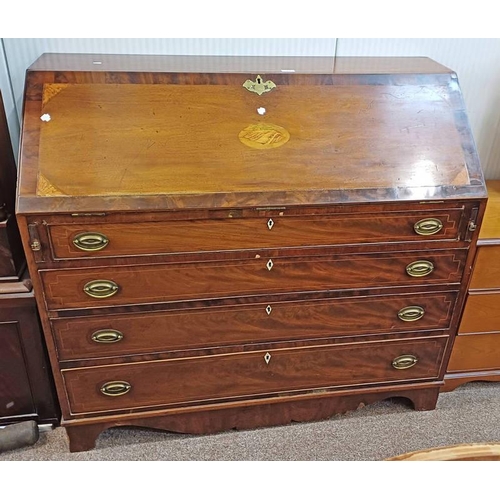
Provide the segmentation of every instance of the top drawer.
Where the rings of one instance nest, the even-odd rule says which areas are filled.
[[[226,218],[212,219],[177,220],[131,223],[47,224],[53,259],[77,259],[95,257],[127,256],[232,250],[319,246],[335,245],[403,242],[431,240],[460,240],[460,224],[465,207],[458,207],[443,210],[399,212],[339,214],[294,216],[278,211],[276,215],[241,218],[230,218],[233,212],[228,212]]]

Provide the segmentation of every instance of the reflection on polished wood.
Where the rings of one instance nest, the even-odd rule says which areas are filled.
[[[298,73],[337,74],[387,74],[410,73],[451,73],[449,69],[428,58],[422,57],[336,57],[316,57],[282,56],[267,57],[253,56],[217,56],[135,55],[85,54],[59,54],[54,53],[45,55],[30,66],[32,71],[90,71],[95,73],[104,72],[167,72],[234,73],[285,73],[291,71]]]
[[[389,461],[500,461],[500,443],[473,443],[471,444],[463,444],[429,449],[411,452],[386,459]]]
[[[452,185],[469,185],[469,179],[453,110],[449,101],[454,101],[453,90],[430,83],[426,86],[322,86],[294,85],[280,86],[271,93],[260,96],[250,93],[242,87],[221,85],[135,85],[93,84],[69,85],[54,95],[41,109],[41,114],[50,114],[50,122],[40,122],[39,168],[44,181],[37,189],[37,195],[95,196],[139,194],[300,191],[331,189],[355,189]],[[247,148],[239,139],[242,132],[257,122],[265,126],[268,122],[286,130],[290,138],[282,137],[270,150]],[[268,112],[262,118],[257,112],[258,106],[264,106]],[[46,84],[43,91],[53,94],[50,84]]]
[[[482,226],[480,231],[479,242],[480,245],[487,244],[489,239],[500,239],[500,180],[487,180],[488,198],[488,202]],[[495,242],[491,242],[492,245]]]
[[[458,325],[486,199],[484,181],[455,73],[426,58],[382,59],[181,57],[45,55],[27,71],[18,203],[18,215],[40,308],[71,450],[91,449],[99,432],[114,425],[138,425],[175,431],[202,433],[320,419],[392,396],[411,398],[417,411],[434,409]],[[247,90],[242,84],[259,76],[276,87],[261,95]],[[124,393],[114,398],[102,393],[102,387]]]

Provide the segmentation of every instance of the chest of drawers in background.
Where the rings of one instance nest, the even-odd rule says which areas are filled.
[[[202,433],[320,419],[392,396],[408,397],[419,410],[435,408],[460,315],[487,195],[456,78],[451,71],[427,59],[339,59],[332,74],[330,58],[202,58],[45,55],[27,73],[18,213],[39,302],[71,450],[91,449],[99,432],[111,426],[137,425],[181,432]],[[294,74],[280,72],[294,67]]]
[[[2,98],[0,93],[0,426],[27,420],[34,420],[40,425],[52,426],[59,423],[59,413],[51,373],[31,282],[26,269],[26,262],[15,217],[16,169]]]
[[[487,181],[489,199],[478,241],[478,247],[471,280],[464,311],[450,360],[443,391],[449,391],[464,383],[472,381],[500,381],[500,181]]]

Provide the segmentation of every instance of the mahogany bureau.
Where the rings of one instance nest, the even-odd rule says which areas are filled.
[[[434,409],[455,336],[487,195],[456,74],[427,58],[364,59],[291,58],[66,55],[43,55],[27,71],[18,198],[18,215],[40,309],[71,451],[90,449],[101,431],[112,426],[135,425],[196,434],[320,419],[392,396],[409,398],[418,410]]]
[[[453,390],[460,385],[472,381],[500,381],[500,180],[491,180],[486,182],[489,198],[477,244],[478,246],[465,306],[445,378],[445,384],[441,391]]]

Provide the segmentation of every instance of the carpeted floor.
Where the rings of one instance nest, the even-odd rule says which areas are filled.
[[[166,432],[127,428],[110,429],[101,434],[93,451],[80,453],[69,453],[66,434],[62,428],[43,434],[37,444],[31,447],[0,454],[0,460],[161,460],[184,461],[268,461],[317,460],[340,461],[381,460],[389,457],[411,451],[433,447],[464,443],[483,442],[500,442],[500,384],[475,382],[465,385],[450,393],[441,394],[435,411],[416,412],[404,401],[396,400],[380,402],[348,414],[336,416],[326,421],[306,423],[247,431],[234,431],[207,436],[180,435]]]

